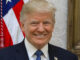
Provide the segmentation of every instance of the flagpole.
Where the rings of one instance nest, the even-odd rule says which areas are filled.
[[[2,15],[3,17],[2,8],[2,0],[1,1],[0,5],[1,3],[1,23],[0,21],[1,25],[0,31],[1,29],[0,38],[0,48],[3,48],[4,46],[4,38],[3,27],[3,22]]]

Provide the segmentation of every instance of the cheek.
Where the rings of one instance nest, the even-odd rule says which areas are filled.
[[[53,27],[51,26],[46,27],[44,28],[49,32],[53,32]]]
[[[28,30],[29,28],[29,31],[33,31],[32,32],[37,30],[37,27],[35,26],[29,26]]]
[[[37,28],[36,27],[28,26],[25,28],[25,32],[28,34],[31,34],[35,32]]]

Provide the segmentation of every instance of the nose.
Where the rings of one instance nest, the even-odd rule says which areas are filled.
[[[41,22],[38,27],[38,32],[42,32],[40,33],[44,32],[45,29],[43,24]]]

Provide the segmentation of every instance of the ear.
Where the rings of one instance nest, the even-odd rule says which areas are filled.
[[[24,32],[24,23],[22,21],[20,24],[22,32]]]

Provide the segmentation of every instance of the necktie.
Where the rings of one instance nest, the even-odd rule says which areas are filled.
[[[43,54],[41,50],[37,50],[36,53],[35,53],[37,57],[36,60],[41,60],[41,55]]]

